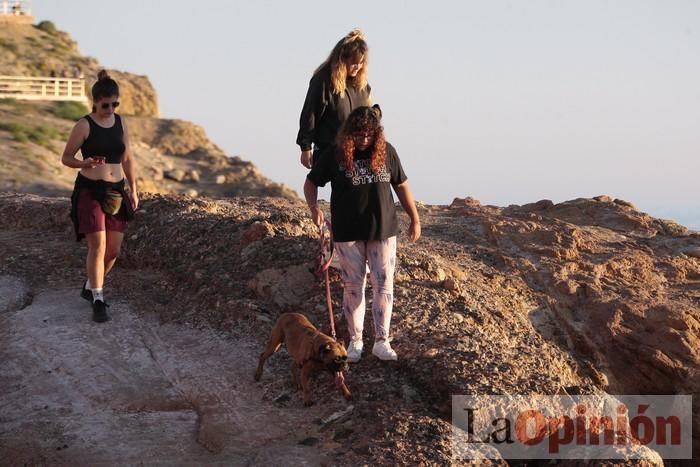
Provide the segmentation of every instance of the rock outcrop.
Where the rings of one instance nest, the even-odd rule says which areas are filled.
[[[218,147],[210,141],[201,127],[185,121],[140,117],[126,117],[131,133],[131,148],[136,161],[139,190],[143,192],[174,194],[186,194],[193,197],[201,196],[215,198],[230,196],[278,196],[288,198],[298,198],[294,191],[265,177],[254,164],[236,157],[229,157]],[[56,115],[60,104],[0,100],[0,156],[4,162],[0,165],[0,190],[16,191],[54,196],[67,196],[72,189],[77,171],[60,164],[60,157],[73,124],[71,120]]]
[[[39,76],[48,77],[52,73],[59,77],[63,76],[72,78],[78,75],[84,76],[86,81],[86,94],[90,96],[90,89],[95,80],[99,71],[104,68],[96,59],[80,55],[77,43],[67,33],[57,30],[53,27],[40,27],[28,24],[4,24],[0,31],[0,75],[21,76]],[[121,86],[120,111],[126,115],[133,115],[159,117],[159,106],[156,92],[148,77],[116,70],[108,70]]]
[[[700,260],[685,253],[700,248],[700,235],[674,223],[650,217],[625,202],[602,197],[555,204],[547,201],[504,208],[482,205],[475,200],[455,200],[451,206],[421,206],[424,237],[415,245],[400,241],[392,330],[399,361],[389,365],[367,357],[345,376],[356,396],[352,413],[320,435],[319,443],[343,464],[450,463],[450,395],[455,394],[694,394],[694,418],[698,419],[700,310]],[[129,229],[121,260],[108,282],[108,294],[119,295],[141,309],[158,312],[164,320],[212,327],[233,336],[240,331],[264,341],[273,321],[282,310],[300,309],[322,328],[328,323],[322,280],[314,277],[319,239],[301,200],[238,198],[220,201],[151,195],[143,199],[143,208]],[[26,278],[36,286],[69,285],[78,290],[84,275],[82,254],[76,254],[67,217],[68,200],[9,194],[0,196],[0,218],[8,220],[0,230],[0,273]],[[260,383],[262,402],[290,406],[296,399],[282,398],[288,380],[280,375]],[[347,338],[340,306],[342,291],[339,275],[331,273],[336,322],[342,337]],[[615,465],[659,465],[654,453],[646,460]],[[280,358],[275,368],[286,375],[288,363]],[[495,460],[490,465],[507,465],[505,460]],[[371,339],[370,316],[365,326]]]
[[[399,360],[388,364],[368,357],[352,367],[346,378],[355,396],[352,407],[318,422],[323,429],[300,442],[312,444],[339,465],[378,464],[449,464],[452,459],[451,395],[582,394],[689,394],[695,396],[694,419],[700,418],[700,233],[638,211],[628,202],[603,195],[556,204],[548,200],[506,208],[483,205],[474,198],[455,199],[449,206],[420,206],[424,237],[416,244],[399,243],[392,333]],[[181,120],[158,119],[157,97],[147,78],[114,72],[123,89],[121,110],[127,115],[143,195],[142,206],[129,229],[117,267],[107,280],[107,297],[118,296],[138,309],[156,313],[165,321],[210,328],[233,339],[241,335],[264,342],[276,317],[283,311],[301,310],[323,329],[328,325],[322,280],[314,275],[319,237],[303,203],[293,191],[262,176],[253,164],[228,155],[208,139],[203,128]],[[84,277],[84,245],[75,244],[68,216],[68,198],[76,172],[59,165],[60,154],[73,121],[52,104],[4,100],[0,104],[0,190],[23,193],[0,193],[0,313],[21,309],[34,288],[70,287],[79,290]],[[91,78],[100,67],[96,60],[81,56],[70,36],[48,27],[9,25],[0,29],[0,73],[35,75],[76,68]],[[274,376],[259,384],[261,403],[287,410],[294,405],[285,378]],[[342,283],[334,270],[330,280],[339,335],[347,339],[341,309]],[[486,448],[472,456],[486,458],[481,465],[508,465],[508,461]],[[658,454],[651,452],[643,459],[615,465],[660,465]],[[271,359],[271,375],[288,374],[287,361]],[[695,456],[700,458],[700,428],[694,427]],[[372,324],[366,324],[368,343]]]
[[[263,196],[298,197],[294,191],[265,177],[255,165],[236,156],[231,157],[209,140],[203,128],[183,120],[159,118],[157,95],[147,77],[114,70],[110,74],[120,83],[120,113],[126,116],[136,163],[139,191],[169,194],[185,194],[192,197]],[[44,195],[66,195],[72,189],[76,171],[60,165],[60,157],[74,121],[89,112],[78,103],[53,103],[4,99],[0,103],[0,156],[5,162],[0,167],[0,189]],[[27,76],[47,76],[53,72],[58,76],[82,73],[86,78],[86,86],[91,86],[101,65],[93,58],[80,55],[77,44],[67,35],[44,21],[39,27],[26,24],[4,24],[0,31],[0,74]]]

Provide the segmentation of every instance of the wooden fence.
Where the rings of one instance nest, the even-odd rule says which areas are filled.
[[[26,100],[74,101],[87,102],[87,97],[85,91],[85,79],[52,77],[0,76],[0,98],[12,98]]]

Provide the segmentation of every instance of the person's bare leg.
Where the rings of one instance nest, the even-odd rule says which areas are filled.
[[[88,252],[86,264],[89,282],[91,289],[101,289],[103,286],[105,270],[106,233],[104,230],[92,233],[86,234],[88,246]]]
[[[106,231],[106,246],[104,258],[104,277],[106,277],[113,267],[119,254],[124,235],[122,232],[112,231]]]
[[[106,311],[106,304],[104,301],[103,290],[105,270],[105,255],[107,247],[107,234],[104,230],[86,235],[88,242],[88,252],[87,263],[88,275],[93,302],[93,321],[100,323],[104,323],[110,319]]]

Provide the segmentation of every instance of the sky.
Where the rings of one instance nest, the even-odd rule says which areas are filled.
[[[299,162],[299,149],[295,144],[299,115],[311,75],[340,38],[356,26],[364,30],[370,49],[368,71],[374,102],[382,105],[386,137],[396,148],[417,199],[427,204],[448,204],[456,197],[472,196],[485,204],[504,206],[550,199],[556,202],[605,194],[629,201],[652,216],[673,219],[691,228],[700,229],[700,75],[700,2],[693,0],[608,0],[356,1],[345,3],[326,1],[163,1],[34,0],[32,7],[37,20],[49,19],[78,41],[81,53],[95,57],[105,66],[148,76],[158,92],[162,117],[190,120],[204,127],[211,139],[228,153],[254,162],[266,176],[301,192],[306,172]]]

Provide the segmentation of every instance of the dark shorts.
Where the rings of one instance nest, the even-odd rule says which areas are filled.
[[[104,213],[99,202],[92,199],[88,190],[82,189],[78,197],[78,209],[77,213],[78,217],[79,233],[84,234],[88,234],[103,231],[112,231],[124,233],[126,230],[127,222],[115,216]]]

